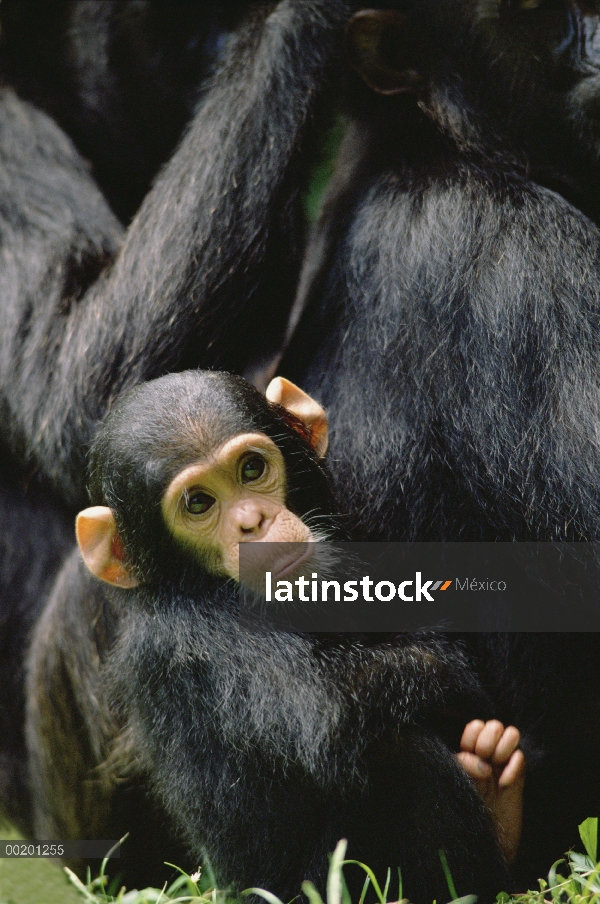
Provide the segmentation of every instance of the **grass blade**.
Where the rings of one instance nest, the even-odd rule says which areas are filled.
[[[453,901],[457,899],[457,894],[445,853],[441,848],[438,852],[448,887],[451,899]]]
[[[579,825],[579,833],[587,853],[594,865],[598,862],[597,852],[598,834],[598,817],[589,817]]]

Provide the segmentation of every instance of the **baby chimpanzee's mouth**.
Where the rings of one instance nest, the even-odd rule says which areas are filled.
[[[295,546],[300,545],[303,547],[299,555],[297,550],[290,556],[284,560],[280,568],[274,572],[273,576],[275,580],[281,579],[293,573],[296,569],[310,558],[313,552],[311,543],[304,543],[302,544],[294,544]]]

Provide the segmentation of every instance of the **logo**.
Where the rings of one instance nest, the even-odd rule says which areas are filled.
[[[366,575],[359,579],[342,582],[331,580],[321,581],[320,589],[317,572],[312,574],[312,582],[302,575],[294,581],[281,580],[273,581],[272,573],[268,570],[265,574],[265,598],[268,603],[274,598],[279,602],[294,601],[294,585],[297,589],[298,599],[303,602],[318,601],[326,602],[332,598],[339,602],[342,597],[344,602],[355,602],[360,596],[358,586],[362,591],[362,598],[369,603],[376,599],[382,602],[389,602],[396,597],[405,602],[435,601],[431,594],[438,590],[445,591],[453,584],[452,580],[440,581],[422,581],[422,572],[416,571],[414,580],[406,580],[397,584],[387,580],[376,582]]]
[[[416,572],[415,577],[415,581],[405,581],[399,584],[398,589],[399,598],[406,602],[421,601],[425,599],[433,603],[434,599],[430,594],[439,589],[442,591],[449,589],[452,584],[452,580],[438,581],[435,583],[431,581],[422,582],[421,576],[421,572]],[[385,598],[378,595],[377,590],[382,584],[394,588],[394,585],[390,582],[384,581],[379,583],[376,588],[376,596],[380,599],[386,601],[392,599],[394,594]],[[415,588],[413,597],[408,595],[405,589],[414,585]]]

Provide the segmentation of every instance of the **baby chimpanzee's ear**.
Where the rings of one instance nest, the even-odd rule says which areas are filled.
[[[327,416],[324,410],[318,403],[302,390],[290,381],[282,377],[276,377],[270,383],[266,391],[266,397],[268,401],[282,406],[302,422],[308,431],[310,444],[319,458],[324,456],[328,446],[328,425]]]
[[[126,564],[124,550],[117,529],[112,509],[104,506],[94,506],[86,509],[79,513],[76,520],[76,531],[77,541],[84,561],[90,572],[103,581],[122,588],[133,588],[139,583]]]

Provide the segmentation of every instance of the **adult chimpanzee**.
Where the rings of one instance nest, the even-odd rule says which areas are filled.
[[[0,736],[0,794],[24,829],[31,830],[24,773],[22,663],[25,640],[71,537],[74,506],[85,504],[85,455],[96,426],[121,388],[186,365],[223,366],[239,372],[254,368],[279,345],[297,273],[302,221],[300,197],[348,7],[340,0],[289,0],[268,4],[212,2],[173,4],[156,1],[27,3],[9,0],[2,4],[0,119],[0,494]],[[189,128],[126,231],[92,177],[96,175],[119,215],[131,215],[159,163],[168,156],[185,121],[194,112]],[[65,127],[94,166],[91,170],[57,122]],[[60,676],[60,656],[49,651],[51,665]]]
[[[357,87],[352,124],[340,168],[350,179],[331,199],[320,230],[330,234],[329,252],[309,287],[309,306],[281,370],[327,404],[330,414],[332,467],[340,498],[369,539],[590,539],[600,537],[600,467],[597,326],[600,309],[600,232],[586,216],[600,216],[600,178],[596,161],[600,146],[600,48],[592,39],[600,19],[574,4],[558,2],[407,2],[390,9],[358,13],[348,30],[349,55],[371,89]]]
[[[331,464],[337,496],[366,538],[403,540],[600,540],[600,358],[598,348],[600,317],[600,106],[600,17],[588,4],[558,0],[407,0],[357,14],[348,30],[348,53],[358,74],[352,94],[351,122],[334,189],[315,240],[299,306],[307,305],[281,370],[319,400],[330,412]],[[526,791],[523,860],[542,876],[545,862],[576,840],[576,822],[600,807],[597,771],[599,736],[583,713],[598,707],[598,640],[594,637],[471,638],[480,672],[495,690],[499,718],[515,723],[523,732],[531,767]],[[581,704],[585,737],[556,736],[556,718],[569,718],[572,704]],[[566,762],[579,777],[564,785]]]
[[[414,900],[442,899],[447,890],[437,851],[445,850],[457,888],[491,898],[507,881],[487,811],[443,739],[455,734],[456,744],[469,715],[489,705],[457,645],[433,634],[360,637],[263,631],[250,634],[239,625],[237,600],[238,542],[311,541],[314,529],[336,535],[333,501],[315,450],[325,445],[323,411],[292,386],[278,386],[277,398],[303,422],[268,404],[258,391],[235,376],[191,372],[162,378],[135,389],[116,404],[92,446],[90,494],[93,506],[78,515],[78,541],[89,570],[109,584],[109,609],[121,616],[117,640],[106,666],[125,723],[128,748],[144,760],[163,804],[196,858],[207,852],[220,882],[267,887],[289,899],[306,877],[323,883],[328,853],[339,837],[349,838],[349,852],[382,873],[390,865],[402,867],[405,892]],[[523,754],[514,751],[519,734],[496,724],[485,731],[481,722],[465,731],[464,748],[513,765],[506,783],[517,790]],[[290,567],[288,551],[278,563],[296,575],[314,567],[300,558]],[[62,588],[52,604],[73,609],[74,597]]]

